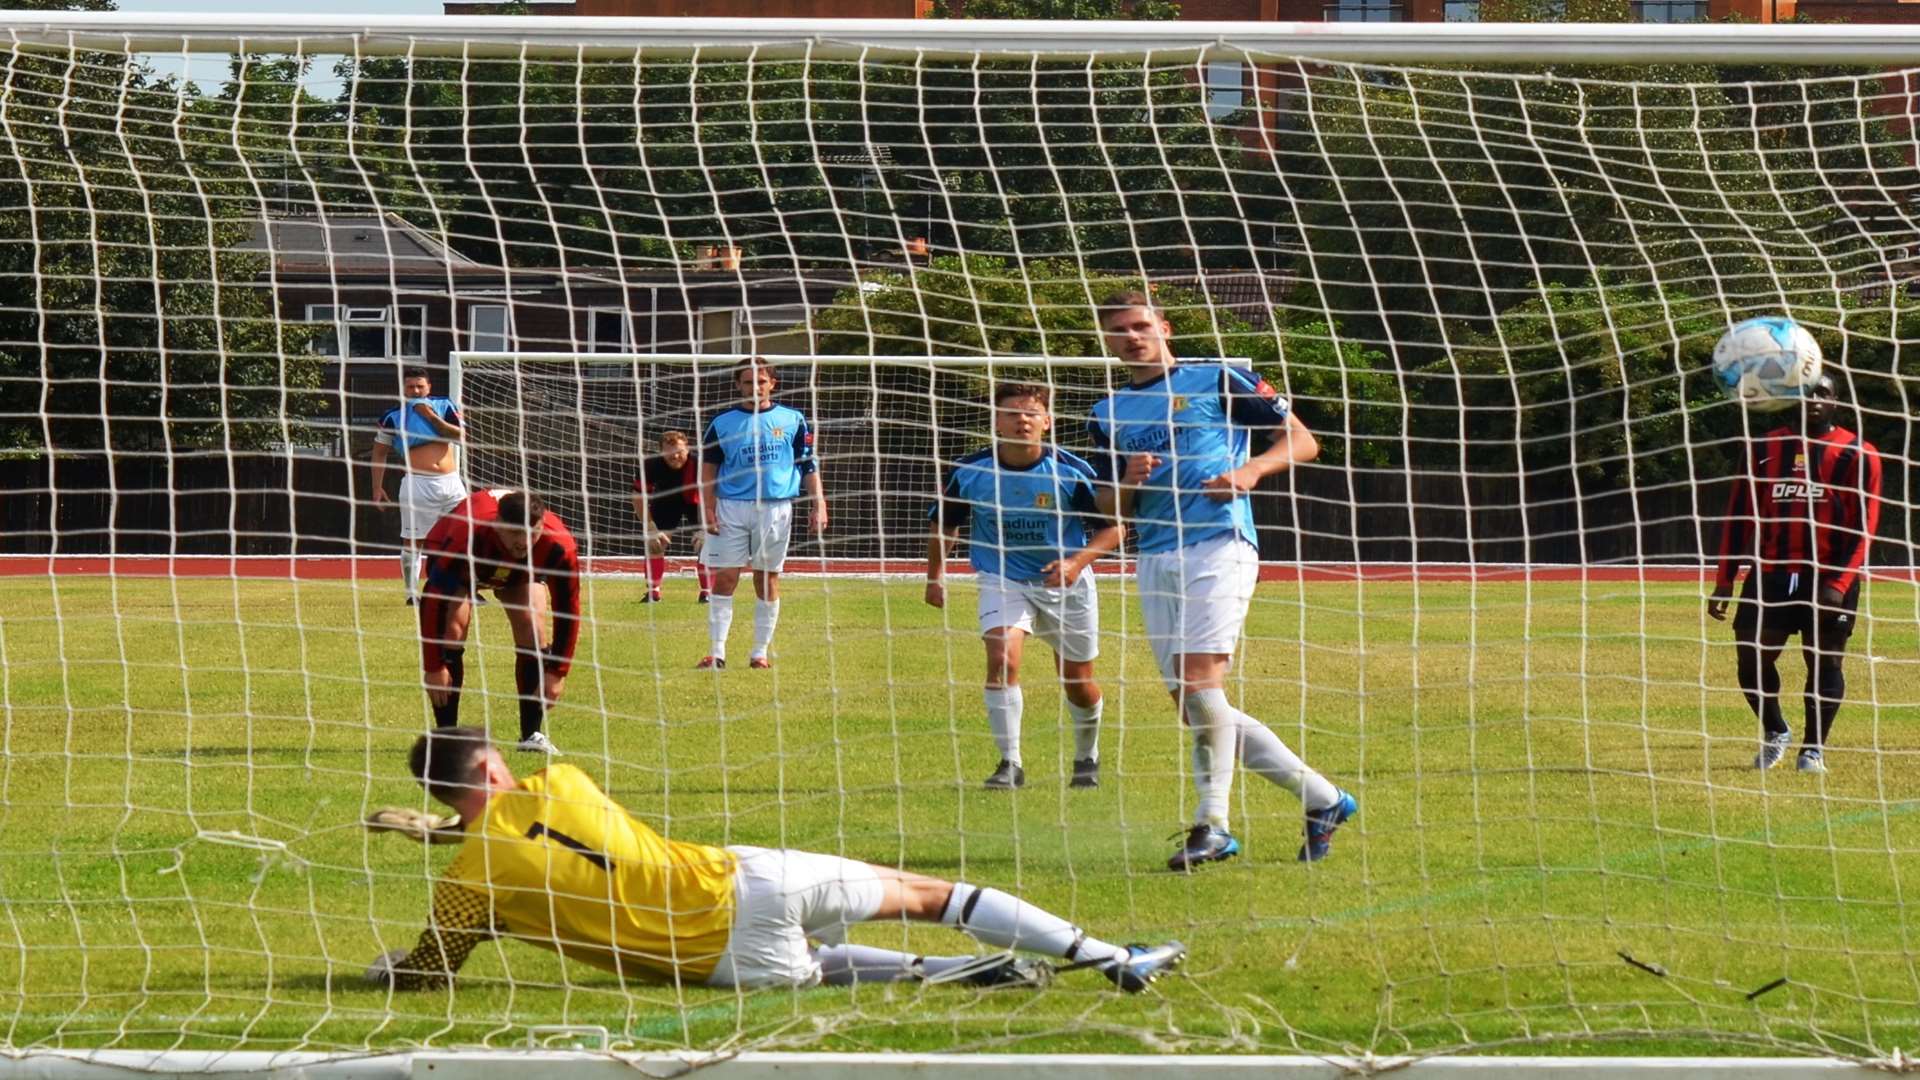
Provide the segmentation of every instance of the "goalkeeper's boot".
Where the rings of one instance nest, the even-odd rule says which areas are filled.
[[[543,731],[535,731],[517,744],[517,749],[524,752],[540,753],[552,756],[562,756],[560,751],[554,745]]]
[[[1337,828],[1357,813],[1357,801],[1348,793],[1340,789],[1336,802],[1318,810],[1307,812],[1305,816],[1306,841],[1298,853],[1297,861],[1308,862],[1317,861],[1329,854],[1332,835]]]
[[[1239,855],[1241,848],[1237,840],[1225,830],[1204,823],[1192,826],[1182,847],[1167,860],[1169,870],[1190,872],[1197,867],[1208,863],[1224,861]]]
[[[1099,787],[1099,764],[1097,759],[1087,758],[1073,761],[1073,771],[1069,787],[1076,789],[1090,789]]]
[[[989,790],[1011,790],[1024,787],[1025,779],[1023,767],[1003,759],[998,764],[995,770],[983,783],[983,787]]]
[[[1170,941],[1160,945],[1131,944],[1127,946],[1127,955],[1110,962],[1101,971],[1121,990],[1128,993],[1140,993],[1163,975],[1179,967],[1186,957],[1186,947],[1178,941]]]
[[[772,664],[770,658],[766,656],[755,656],[749,658],[749,668],[757,670],[767,670],[772,668]]]
[[[1784,730],[1765,737],[1761,749],[1756,755],[1753,762],[1753,769],[1760,770],[1771,769],[1783,760],[1791,741],[1791,732]]]
[[[709,655],[701,660],[695,667],[699,670],[724,670],[726,666],[726,659]]]
[[[1828,771],[1823,759],[1823,755],[1820,749],[1812,747],[1802,748],[1797,758],[1796,767],[1799,772],[1822,774]]]
[[[1042,989],[1051,983],[1054,971],[1051,965],[1043,961],[1007,954],[1000,954],[981,957],[963,967],[945,972],[932,982],[957,982],[974,987],[993,989]]]

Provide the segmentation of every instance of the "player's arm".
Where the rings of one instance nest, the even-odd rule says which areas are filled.
[[[634,514],[642,526],[642,536],[650,538],[655,530],[650,514],[649,502],[650,488],[643,474],[634,480],[631,501]]]
[[[1220,500],[1231,500],[1250,491],[1266,478],[1315,459],[1319,452],[1318,440],[1291,409],[1290,402],[1259,376],[1230,367],[1222,367],[1222,392],[1227,414],[1234,424],[1268,431],[1269,445],[1242,465],[1207,481],[1202,485],[1210,497]]]
[[[708,426],[701,445],[699,468],[699,503],[701,510],[701,518],[706,532],[711,535],[720,535],[718,512],[717,481],[720,469],[725,459],[724,448],[719,436],[717,416]]]
[[[1733,594],[1733,587],[1741,568],[1747,564],[1753,525],[1753,463],[1750,459],[1744,474],[1736,477],[1730,488],[1719,539],[1716,582],[1707,606],[1707,614],[1717,621],[1724,620]]]
[[[384,418],[375,439],[371,454],[371,501],[377,505],[392,502],[385,490],[385,476],[390,449],[394,444],[394,435]]]
[[[1158,457],[1149,453],[1137,454],[1122,458],[1112,445],[1106,430],[1096,416],[1088,418],[1087,434],[1093,448],[1091,460],[1095,472],[1097,509],[1100,516],[1117,522],[1130,515],[1139,488],[1160,464]]]
[[[807,423],[803,417],[797,425],[793,441],[793,455],[795,467],[803,476],[803,486],[810,500],[812,508],[811,529],[817,535],[825,532],[828,526],[829,515],[822,477],[818,469],[814,449],[814,437]]]
[[[1872,539],[1877,530],[1881,504],[1882,462],[1876,450],[1862,440],[1858,445],[1854,463],[1836,470],[1834,487],[1840,501],[1837,508],[1841,513],[1833,531],[1837,538],[1831,565],[1823,582],[1820,599],[1823,605],[1838,609],[1864,567]]]
[[[553,622],[553,642],[543,653],[546,682],[546,696],[550,704],[557,701],[577,650],[581,620],[581,578],[577,547],[570,536],[563,534],[551,545],[551,552],[542,568],[541,581],[549,589]]]
[[[448,416],[443,418],[432,405],[424,401],[418,401],[413,406],[413,412],[425,420],[434,431],[444,439],[455,442],[462,440],[464,436],[463,428],[459,426],[459,412],[450,402],[447,408]]]
[[[947,555],[960,530],[970,520],[971,504],[959,496],[958,469],[950,473],[939,494],[930,505],[928,513],[929,529],[927,552],[927,581],[924,598],[926,603],[937,608],[944,608],[946,599],[945,584],[945,569]]]
[[[395,991],[414,991],[447,987],[478,944],[496,936],[489,901],[483,893],[445,879],[436,885],[430,923],[422,932],[413,950],[397,961],[385,956],[368,971],[370,980],[385,983]]]
[[[1069,508],[1082,519],[1087,532],[1087,545],[1068,558],[1050,563],[1046,568],[1046,583],[1054,588],[1072,585],[1085,570],[1106,555],[1117,550],[1124,536],[1124,527],[1117,521],[1102,518],[1098,505],[1098,490],[1090,474],[1072,489]]]

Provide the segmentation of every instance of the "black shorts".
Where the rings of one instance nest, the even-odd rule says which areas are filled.
[[[1755,640],[1761,634],[1775,639],[1800,634],[1805,645],[1819,644],[1828,648],[1842,647],[1854,630],[1862,583],[1858,577],[1843,598],[1839,609],[1821,608],[1816,605],[1818,575],[1811,573],[1754,573],[1747,574],[1734,619],[1735,636],[1742,641]]]
[[[700,521],[697,506],[677,499],[649,503],[648,509],[655,528],[663,532],[672,533],[686,526],[700,526]]]

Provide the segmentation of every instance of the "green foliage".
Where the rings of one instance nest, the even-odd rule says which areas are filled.
[[[169,121],[184,97],[190,110],[203,105],[192,93],[114,57],[18,53],[8,64],[9,123],[0,132],[7,146],[0,172],[0,230],[17,241],[0,247],[0,289],[13,298],[0,315],[0,447],[31,452],[265,447],[304,438],[295,418],[315,412],[322,362],[306,353],[306,334],[277,324],[262,255],[241,250],[256,221],[245,176],[214,145],[181,139]]]

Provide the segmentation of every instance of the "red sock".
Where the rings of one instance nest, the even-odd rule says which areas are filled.
[[[699,584],[699,588],[701,592],[711,592],[711,577],[709,569],[703,564],[696,564],[696,571]]]
[[[666,559],[662,556],[653,556],[648,559],[647,569],[651,589],[659,589],[666,570]]]

